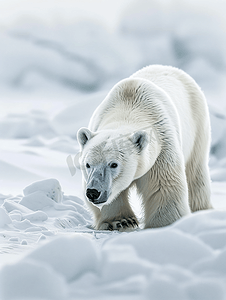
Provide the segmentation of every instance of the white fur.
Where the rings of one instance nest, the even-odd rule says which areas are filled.
[[[135,185],[143,201],[145,228],[165,226],[170,224],[191,211],[213,208],[210,202],[210,182],[208,168],[208,158],[210,139],[210,125],[207,105],[202,91],[191,77],[179,69],[166,66],[154,65],[142,69],[128,78],[121,81],[115,85],[104,100],[95,111],[89,123],[89,129],[94,135],[82,150],[81,165],[88,157],[101,164],[102,160],[119,159],[112,146],[112,138],[117,145],[116,149],[120,149],[120,134],[124,135],[127,145],[122,147],[125,154],[120,163],[120,174],[117,178],[113,179],[111,195],[105,205],[99,208],[86,200],[94,215],[94,226],[98,229],[116,229],[125,230],[128,226],[115,227],[115,222],[132,219],[137,221],[128,201],[129,189]],[[146,132],[149,139],[140,153],[136,151],[132,142],[132,134],[142,130]],[[100,155],[100,148],[94,155],[93,148],[106,141],[104,157]],[[86,170],[83,174],[85,188]]]

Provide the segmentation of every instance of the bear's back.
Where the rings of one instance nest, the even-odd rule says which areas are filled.
[[[187,74],[183,71],[174,67],[169,66],[155,65],[151,65],[140,70],[133,74],[130,78],[141,78],[149,80],[165,91],[169,96],[174,104],[177,110],[180,122],[182,137],[183,150],[185,158],[185,160],[188,158],[193,146],[195,139],[199,132],[203,131],[201,127],[209,126],[209,121],[206,102],[203,94],[201,90],[194,80]]]
[[[192,78],[183,71],[173,67],[157,65],[153,65],[142,69],[134,74],[130,77],[121,81],[114,86],[107,96],[94,113],[89,124],[89,129],[93,131],[121,127],[126,123],[131,125],[135,125],[134,130],[138,129],[137,126],[143,128],[150,125],[151,120],[149,121],[151,115],[170,119],[171,126],[175,126],[176,130],[181,133],[183,154],[186,162],[189,157],[195,142],[199,137],[199,132],[203,132],[205,126],[208,126],[208,114],[204,96],[198,86]],[[156,110],[156,105],[152,106],[154,102],[158,107],[162,106],[165,108],[160,112],[166,115],[159,116],[160,111]],[[153,101],[149,102],[147,98],[152,98]],[[148,97],[144,96],[148,93]]]

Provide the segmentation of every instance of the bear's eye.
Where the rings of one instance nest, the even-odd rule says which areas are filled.
[[[90,168],[90,166],[87,162],[86,164],[86,168]]]
[[[110,166],[110,168],[117,168],[118,166],[118,164],[116,163],[112,163]]]

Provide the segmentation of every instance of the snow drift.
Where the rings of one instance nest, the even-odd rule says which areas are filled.
[[[163,300],[167,297],[180,300],[209,299],[223,300],[226,292],[224,281],[226,277],[225,254],[226,240],[223,238],[226,234],[225,222],[226,212],[214,210],[198,212],[185,217],[166,228],[141,230],[132,233],[106,232],[94,231],[91,227],[91,218],[79,198],[63,195],[58,181],[55,178],[36,182],[25,188],[23,197],[7,198],[1,197],[3,203],[0,209],[1,225],[2,230],[0,238],[4,242],[5,248],[10,246],[25,254],[12,264],[4,264],[0,270],[0,298],[3,300],[28,298],[33,299],[91,299],[95,294],[94,299],[104,299],[114,297],[121,300],[125,295],[133,299],[156,299]],[[30,198],[26,198],[30,195],[36,195]]]

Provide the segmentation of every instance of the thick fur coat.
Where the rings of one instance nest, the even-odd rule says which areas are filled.
[[[204,95],[194,80],[184,72],[176,68],[166,66],[154,65],[142,69],[128,78],[123,80],[116,84],[95,111],[89,123],[89,128],[81,128],[78,133],[78,140],[81,146],[81,155],[80,162],[83,173],[85,199],[94,216],[94,225],[95,229],[125,230],[132,229],[139,224],[129,203],[129,189],[135,186],[142,200],[144,215],[144,228],[154,228],[168,225],[191,212],[199,210],[212,208],[210,200],[210,180],[208,166],[208,158],[210,142],[210,124],[208,110]]]

